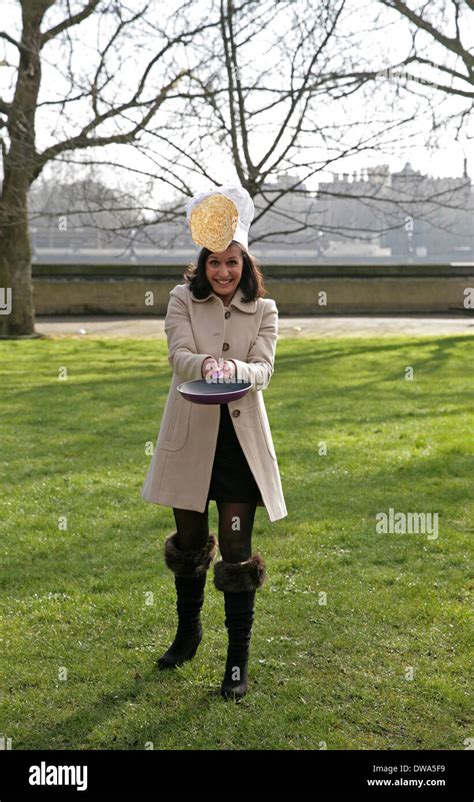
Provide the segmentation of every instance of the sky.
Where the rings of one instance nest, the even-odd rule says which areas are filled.
[[[404,130],[403,140],[391,145],[378,140],[379,152],[370,152],[338,162],[333,168],[320,173],[307,183],[308,188],[316,190],[318,182],[331,180],[332,175],[387,163],[393,171],[401,169],[408,160],[419,171],[436,176],[462,176],[464,156],[468,157],[468,171],[474,175],[473,129],[462,134],[459,142],[455,142],[453,130],[442,134],[434,149],[426,147],[433,123],[423,101],[404,90],[400,78],[381,75],[371,95],[353,97],[342,102],[329,101],[318,108],[318,115],[324,115],[324,124],[346,124],[348,141],[353,137],[359,123],[363,121],[368,133],[377,129],[376,121],[390,115],[394,103],[399,103],[405,115],[416,114],[415,123]],[[378,0],[348,0],[341,26],[341,38],[362,37],[366,50],[363,55],[367,63],[380,65],[395,63],[407,55],[411,40],[408,24],[394,13],[382,9]],[[142,25],[131,40],[121,44],[119,54],[111,59],[110,84],[121,97],[133,89],[134,76],[156,50],[157,36],[153,29],[169,15],[169,25],[174,25],[173,12],[178,0],[168,0],[164,3],[153,0],[150,4],[150,26]],[[41,149],[77,131],[90,114],[88,100],[75,104],[69,119],[54,106],[44,106],[37,116],[37,148]],[[95,16],[82,25],[75,48],[72,68],[79,79],[86,79],[96,58],[96,44],[107,32],[107,22]],[[57,99],[67,87],[64,77],[64,58],[56,43],[44,48],[41,101]],[[107,148],[107,157],[136,169],[159,173],[159,169],[153,159],[128,146]],[[0,96],[7,100],[11,98],[16,50],[0,39]],[[236,180],[234,168],[219,146],[209,149],[206,166],[218,184]],[[252,158],[256,162],[269,146],[271,134],[281,119],[281,110],[266,115],[265,127],[252,143]],[[15,36],[19,35],[19,3],[14,0],[0,0],[0,28]],[[315,137],[309,133],[306,141],[315,161],[324,161],[328,152],[321,145],[315,146]],[[263,34],[262,45],[285,30],[284,14]],[[61,19],[64,12],[64,3],[60,3],[45,16],[44,29]],[[454,114],[465,106],[465,101],[443,98],[444,113]],[[111,185],[123,183],[123,172],[111,168],[101,171]],[[210,4],[197,0],[189,8],[189,19],[207,9]],[[168,189],[157,180],[154,184],[155,202],[163,201]],[[203,177],[194,182],[195,191],[206,191],[210,185]],[[409,83],[410,90],[426,96],[426,88],[413,81]],[[152,156],[164,147],[158,140],[152,139],[149,144]],[[251,54],[242,68],[252,74]],[[74,12],[82,7],[82,2],[71,0]],[[433,58],[441,51],[429,46]],[[142,5],[138,2],[128,4],[134,10]],[[270,75],[278,69],[269,62]],[[172,151],[165,148],[163,152],[172,156]],[[446,10],[452,1],[445,0]],[[156,72],[157,86],[160,77]]]

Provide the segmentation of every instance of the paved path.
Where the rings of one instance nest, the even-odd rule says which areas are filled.
[[[470,315],[453,317],[449,316],[423,317],[419,316],[353,317],[328,316],[314,317],[279,317],[280,338],[371,337],[405,335],[410,336],[431,336],[455,334],[474,334],[474,312]],[[117,316],[90,316],[68,317],[37,316],[36,331],[52,337],[83,337],[118,338],[127,337],[159,339],[165,339],[164,326],[164,318]]]

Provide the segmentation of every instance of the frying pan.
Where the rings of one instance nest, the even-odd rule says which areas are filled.
[[[211,383],[204,379],[195,381],[188,381],[177,386],[177,389],[185,399],[193,403],[202,404],[224,404],[242,398],[252,387],[254,383],[231,381],[227,382],[219,381],[224,375],[222,371],[216,371],[211,374]]]

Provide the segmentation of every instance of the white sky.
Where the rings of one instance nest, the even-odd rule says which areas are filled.
[[[462,175],[464,155],[468,157],[468,172],[474,176],[474,157],[472,142],[465,131],[456,143],[453,131],[441,135],[434,150],[426,146],[432,125],[424,104],[404,91],[399,81],[388,81],[381,77],[370,97],[356,95],[342,102],[330,101],[318,110],[326,123],[346,123],[348,137],[352,138],[357,128],[355,122],[365,120],[368,133],[375,130],[374,121],[390,115],[396,86],[400,92],[398,102],[406,115],[416,111],[416,123],[405,129],[404,138],[393,145],[381,146],[378,153],[366,153],[337,163],[332,172],[349,172],[387,162],[392,170],[401,169],[407,160],[417,169],[435,176],[458,176]],[[411,39],[408,24],[393,12],[385,11],[376,0],[349,0],[341,29],[341,36],[351,37],[367,30],[372,32],[364,38],[364,52],[360,57],[377,66],[397,62],[407,55]],[[135,38],[120,48],[121,65],[118,60],[112,61],[111,85],[115,85],[122,98],[134,86],[133,76],[156,50],[156,36],[143,25]],[[74,116],[69,120],[57,113],[57,106],[37,114],[37,146],[40,150],[58,140],[75,133],[90,115],[89,103],[85,101],[74,108]],[[73,31],[81,36],[74,51],[73,71],[78,76],[90,75],[90,65],[95,63],[95,47],[104,25],[94,16]],[[65,83],[61,75],[64,67],[57,44],[53,42],[44,49],[41,97],[43,101],[59,97]],[[156,168],[150,159],[128,146],[107,148],[107,158],[139,169],[153,172]],[[14,69],[5,62],[14,62],[16,50],[0,39],[0,97],[11,100]],[[222,149],[214,148],[209,155],[208,169],[219,183],[235,180],[234,168]],[[0,0],[0,29],[18,37],[20,17],[19,3],[14,0]],[[158,25],[172,12],[178,0],[169,0],[165,3],[155,0],[151,4],[150,19]],[[252,141],[252,156],[255,163],[269,146],[270,136],[263,131]],[[444,114],[457,112],[466,106],[466,100],[442,97]],[[45,18],[43,30],[63,17],[64,7],[60,4],[49,11]],[[123,183],[125,173],[111,169],[101,174],[112,184]],[[318,180],[330,180],[331,172],[325,171],[307,184],[316,190]],[[275,128],[279,119],[275,113],[266,116],[267,132]],[[155,186],[155,201],[163,200],[166,190],[158,180]],[[430,45],[431,57],[447,58],[442,48]],[[209,189],[209,183],[202,178],[194,182],[196,191]],[[193,6],[197,15],[210,4],[197,0]],[[325,160],[326,149],[314,148],[314,159]],[[449,8],[452,0],[433,0],[431,4]],[[425,96],[427,88],[412,82],[410,87]],[[129,1],[129,7],[135,10],[142,7],[141,0]],[[376,14],[381,14],[380,28],[373,31]],[[74,12],[84,3],[72,0],[71,5]],[[158,153],[161,146],[151,139],[151,146]],[[104,158],[105,149],[96,149],[95,155]],[[154,124],[163,124],[165,118],[161,115]],[[470,137],[474,134],[471,120]],[[284,19],[277,22],[284,28]],[[82,152],[92,156],[92,150]],[[156,71],[157,87],[160,77]]]

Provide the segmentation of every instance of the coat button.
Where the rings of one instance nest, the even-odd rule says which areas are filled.
[[[222,347],[222,348],[223,351],[227,351],[229,348],[230,347],[228,343],[224,343]]]
[[[233,417],[239,417],[240,415],[240,410],[237,409],[232,412]]]
[[[231,313],[230,311],[226,311],[225,314],[225,318],[228,319],[230,317]]]

